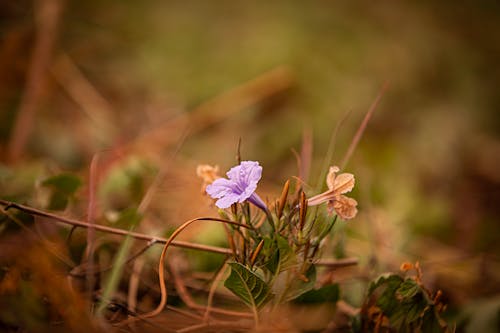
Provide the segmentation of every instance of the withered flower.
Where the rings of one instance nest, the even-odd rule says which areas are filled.
[[[203,180],[202,191],[203,192],[205,192],[207,186],[213,183],[216,179],[220,178],[219,174],[218,176],[219,170],[219,165],[213,166],[205,164],[202,164],[197,166],[196,172],[197,176]]]
[[[324,202],[328,202],[328,208],[330,215],[334,212],[341,218],[345,220],[351,219],[355,217],[357,213],[357,201],[342,194],[352,191],[355,184],[354,174],[344,173],[337,175],[336,174],[340,169],[336,166],[331,166],[326,181],[329,190],[308,199],[308,205],[311,206],[318,205]]]

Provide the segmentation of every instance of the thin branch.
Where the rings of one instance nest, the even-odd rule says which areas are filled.
[[[4,206],[6,210],[13,208],[18,209],[31,215],[40,216],[66,224],[86,228],[91,226],[87,223],[79,220],[63,217],[50,213],[27,206],[7,201],[7,200],[0,199],[0,205]],[[93,228],[98,231],[119,235],[134,237],[132,238],[148,241],[154,241],[161,244],[167,244],[168,239],[161,237],[153,236],[141,233],[133,232],[126,230],[95,224]],[[228,255],[233,254],[230,249],[201,244],[197,244],[183,241],[172,241],[171,245],[178,247],[204,251]],[[235,222],[214,218],[199,218],[199,220],[211,221],[216,220],[222,222]],[[239,225],[243,227],[248,228],[246,225]]]
[[[346,267],[353,266],[357,265],[359,262],[358,258],[343,258],[341,259],[320,259],[314,262],[315,265],[319,266],[323,266],[327,268],[334,269]]]

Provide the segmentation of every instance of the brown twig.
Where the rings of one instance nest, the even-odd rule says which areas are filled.
[[[0,199],[0,205],[4,206],[6,210],[12,208],[18,209],[31,215],[40,216],[66,224],[86,228],[91,226],[87,223],[79,220],[63,217],[27,206],[7,201],[7,200]],[[167,243],[168,239],[130,231],[97,224],[93,226],[96,231],[105,232],[120,235],[134,237],[132,238],[148,241],[155,241],[156,243],[163,244]],[[230,249],[201,244],[197,244],[183,241],[172,241],[171,245],[178,247],[229,255],[233,253]],[[216,220],[216,218],[202,218],[205,220]],[[218,219],[224,221],[226,220]]]
[[[357,265],[359,262],[358,258],[343,258],[341,259],[321,259],[314,262],[315,265],[319,266],[323,266],[330,269],[334,269],[346,267],[353,266]]]
[[[88,228],[89,227],[88,223],[73,219],[63,217],[50,213],[23,205],[0,199],[0,205],[4,206],[6,210],[13,208],[18,209],[32,215],[45,217],[66,224],[78,227]],[[114,234],[133,237],[134,238],[160,244],[165,244],[168,240],[168,239],[135,232],[131,232],[126,230],[95,224],[94,226],[95,230]],[[208,245],[198,244],[182,241],[177,241],[173,240],[171,243],[172,246],[222,254],[225,255],[231,255],[234,253],[231,249],[212,246]],[[346,258],[344,259],[321,259],[314,262],[317,265],[332,267],[341,267],[355,265],[358,263],[357,258]],[[205,220],[218,220],[215,218],[202,218]],[[219,218],[220,222],[225,222],[227,221]],[[248,229],[248,226],[240,225]]]

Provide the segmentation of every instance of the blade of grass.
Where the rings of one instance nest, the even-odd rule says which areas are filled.
[[[322,189],[325,183],[325,178],[331,164],[332,159],[336,140],[339,130],[343,124],[350,114],[349,111],[337,124],[331,136],[325,157],[323,160],[321,171],[317,184],[315,188],[315,192],[321,192]]]
[[[128,254],[133,243],[133,239],[129,234],[125,239],[120,248],[115,258],[115,262],[108,278],[105,283],[102,296],[101,301],[97,309],[97,316],[101,317],[108,304],[111,302],[113,295],[117,289],[119,283],[122,276],[123,269],[128,257]],[[133,227],[129,230],[132,231]]]
[[[367,125],[379,103],[386,90],[388,86],[388,82],[385,82],[366,114],[362,122],[356,132],[349,146],[347,151],[340,164],[340,170],[344,169],[357,146],[365,130]]]

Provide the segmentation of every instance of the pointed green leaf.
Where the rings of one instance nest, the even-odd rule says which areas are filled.
[[[294,252],[290,246],[285,238],[281,236],[278,236],[277,241],[278,248],[279,254],[279,266],[278,273],[289,269],[292,267],[296,266],[297,262],[296,256]]]
[[[258,276],[243,265],[235,262],[233,262],[228,264],[231,268],[230,276],[225,281],[224,285],[236,295],[244,301],[247,305],[253,309],[257,309],[266,303],[270,299],[269,288],[265,282]]]
[[[270,258],[265,267],[273,274],[278,274],[293,267],[297,265],[297,261],[296,256],[293,250],[288,243],[288,241],[282,236],[278,236],[275,242],[266,237],[265,242],[264,248],[266,252],[270,253]]]

